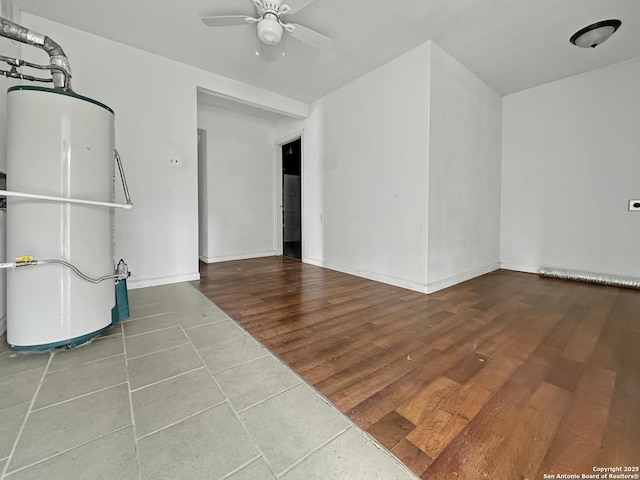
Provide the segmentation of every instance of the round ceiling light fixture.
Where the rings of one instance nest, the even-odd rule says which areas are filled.
[[[608,39],[620,27],[622,22],[616,19],[609,20],[606,20],[595,23],[581,29],[572,35],[569,42],[581,48],[594,48]]]

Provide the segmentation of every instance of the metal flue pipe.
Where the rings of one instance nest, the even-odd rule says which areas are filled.
[[[71,88],[70,81],[68,80],[71,76],[71,70],[68,58],[60,45],[47,36],[33,31],[4,18],[0,16],[0,35],[13,40],[43,49],[49,56],[50,64],[60,68],[64,71],[52,70],[52,74],[54,86],[70,90]]]

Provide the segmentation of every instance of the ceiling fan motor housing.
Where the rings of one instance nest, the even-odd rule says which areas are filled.
[[[267,1],[262,3],[265,9],[273,9],[277,10],[279,7],[281,2],[277,1]]]
[[[288,6],[282,5],[280,0],[272,0],[268,1],[258,0],[252,0],[256,8],[258,15],[262,17],[263,16],[268,13],[271,13],[278,17],[281,15],[286,14],[290,10]],[[286,11],[282,12],[283,7],[285,7]]]

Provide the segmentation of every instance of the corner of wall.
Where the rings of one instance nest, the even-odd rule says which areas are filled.
[[[426,116],[426,130],[424,138],[426,143],[425,149],[426,155],[425,161],[426,165],[426,176],[425,181],[427,192],[425,199],[426,203],[424,213],[424,225],[426,225],[424,236],[424,246],[425,250],[424,267],[424,283],[426,291],[428,293],[429,271],[429,250],[430,230],[429,226],[430,220],[430,180],[431,132],[431,117],[432,87],[431,89],[432,77],[433,41],[429,40],[426,44],[427,79],[427,83],[426,87],[427,91],[427,106],[425,114]]]
[[[490,265],[444,279],[428,284],[427,289],[427,293],[431,294],[469,280],[492,272],[501,269],[501,263],[495,263]]]
[[[444,288],[499,267],[500,255],[500,211],[502,99],[497,93],[454,57],[435,43],[431,42],[429,105],[428,194],[428,283],[431,290]]]

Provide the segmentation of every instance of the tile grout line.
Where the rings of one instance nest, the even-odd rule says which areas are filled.
[[[256,360],[259,360],[269,356],[269,352],[265,351],[265,354],[255,358],[238,364],[230,367],[227,367],[214,373],[211,374],[214,375],[219,375],[219,374],[227,372],[237,367],[244,366]],[[221,342],[220,345],[224,344],[226,342]],[[236,340],[234,339],[235,340],[230,340],[232,341]]]
[[[228,370],[238,367],[242,365],[247,365],[251,363],[256,362],[261,359],[267,356],[269,356],[269,351],[268,353],[265,349],[265,354],[259,357],[253,358],[244,362],[233,367],[230,367],[226,369],[216,373],[217,374],[221,373]],[[246,334],[242,336],[249,336],[251,335]]]
[[[85,446],[96,441],[129,428],[128,424],[127,426],[122,427],[91,439],[84,443],[76,445],[56,453],[40,459],[34,462],[19,468],[10,472],[10,476],[14,474],[32,467],[43,463],[54,458],[62,455]]]
[[[325,447],[342,435],[354,427],[351,425],[347,425],[345,428],[323,443],[308,453],[281,472],[275,476],[277,478],[281,478],[302,463],[312,455]]]
[[[219,480],[225,480],[229,478],[242,470],[252,464],[263,458],[261,455],[257,455],[257,456],[251,459],[243,464],[237,468],[222,476]]]
[[[48,373],[56,373],[65,370],[83,365],[86,365],[113,358],[124,354],[120,353],[117,354],[111,355],[104,357],[96,359],[83,362],[79,362],[62,368],[53,369],[48,371]],[[111,336],[116,336],[121,334],[115,334]],[[99,339],[94,341],[100,341]],[[109,337],[104,337],[107,338]],[[78,347],[73,347],[76,348]]]
[[[185,345],[189,345],[189,342],[185,342],[187,343],[182,343],[172,346],[155,351],[141,355],[129,358],[127,358],[127,366],[129,360],[135,360],[153,355],[154,354],[178,348]],[[123,336],[123,340],[124,342],[124,338]]]
[[[275,477],[275,472],[274,470],[267,460],[263,452],[238,414],[233,407],[226,393],[212,373],[198,350],[193,344],[188,336],[189,342],[208,372],[211,378],[224,397],[232,413],[242,427],[245,432],[262,458],[263,458],[266,464]],[[228,474],[222,477],[223,479],[233,472],[229,472]],[[186,334],[183,328],[183,332]],[[214,306],[213,302],[211,302]]]
[[[9,379],[9,378],[18,376],[33,372],[43,367],[41,366],[33,368],[30,368],[26,370],[15,372],[16,373],[7,374],[0,376],[0,380]],[[27,354],[16,352],[17,354],[22,355],[33,355],[31,354]],[[12,408],[10,407],[5,407],[1,409],[0,410],[3,410],[7,408]],[[28,402],[24,402],[22,403],[26,403]],[[50,352],[45,352],[48,353]]]
[[[117,336],[118,335],[123,335],[123,331],[119,323],[118,325],[113,326],[106,331],[98,338],[97,337],[95,341],[106,339]],[[118,329],[121,331],[116,331],[116,329]]]
[[[189,313],[193,311],[196,311],[202,307],[206,303],[202,300],[205,300],[210,303],[210,300],[205,297],[202,299],[192,299],[180,302],[176,302],[167,306],[172,309],[178,309],[182,311],[182,313]],[[193,303],[199,304],[191,310],[185,310],[183,309],[191,307]]]
[[[151,333],[168,330],[168,329],[180,326],[183,330],[188,330],[222,322],[226,320],[230,320],[230,318],[226,317],[224,318],[207,323],[186,328],[186,329],[179,323],[179,321],[175,324],[160,328],[150,330],[134,334],[128,335],[124,332],[124,324],[123,326],[123,335],[127,338],[132,338]],[[145,320],[143,319],[153,318],[154,316],[144,317],[143,318],[127,320],[125,324],[131,322],[132,324],[139,320]],[[155,316],[165,315],[169,313],[173,314],[177,317],[179,313],[172,311],[164,314],[160,314]]]
[[[159,432],[163,431],[178,424],[190,419],[210,410],[226,403],[226,399],[213,405],[207,407],[197,412],[175,421],[167,425],[153,431],[145,434],[139,437],[138,440],[144,439]]]
[[[197,371],[206,368],[203,364],[202,366],[165,378],[136,388],[131,388],[131,393],[135,393],[149,387],[157,385],[166,381],[174,379]]]
[[[175,313],[170,310],[167,310],[167,311],[143,316],[139,317],[131,317],[121,321],[125,323],[132,322],[132,323],[136,321],[155,317],[163,315],[165,315],[173,313]]]
[[[180,327],[182,326],[178,324],[173,324],[175,325],[170,325],[166,327],[160,328],[154,329],[156,330],[151,330],[131,335],[127,335],[123,333],[123,337],[129,338],[133,338],[137,337],[151,333],[165,331],[173,328]],[[124,333],[124,325],[123,327],[123,331]],[[134,321],[136,320],[132,320],[132,322]]]
[[[299,382],[282,390],[249,406],[238,410],[238,413],[243,413],[272,399],[297,387],[304,384],[303,382]],[[260,357],[263,358],[265,357]]]
[[[186,343],[181,343],[165,348],[141,355],[135,356],[127,359],[130,360],[136,360],[140,358],[146,357],[151,355],[173,349],[182,346],[187,345],[190,343],[188,342],[184,342]],[[128,337],[126,338],[130,338],[132,337]]]
[[[124,327],[122,327],[122,341],[125,363],[126,377],[126,381],[128,393],[130,412],[131,424],[133,429],[133,433],[137,468],[138,472],[137,476],[139,480],[142,480],[142,474],[140,462],[139,449],[135,420],[133,409],[132,393],[131,388],[129,369],[129,362],[128,358],[124,333]]]
[[[21,425],[7,460],[0,476],[0,480],[4,479],[8,470],[13,457],[30,415],[34,404],[38,395],[53,358],[55,352],[49,352],[49,358],[41,376],[40,380],[37,386],[24,419]]]
[[[210,322],[192,326],[188,327],[185,328],[184,326],[180,324],[185,331],[187,330],[191,330],[197,328],[204,327],[206,326],[224,322],[224,321],[231,320],[230,317],[229,317],[225,315],[225,317]],[[193,312],[188,312],[191,313]]]
[[[120,386],[126,384],[126,382],[121,382],[116,384],[105,387],[83,394],[67,399],[53,403],[40,407],[31,410],[31,413],[41,411],[56,406],[70,402],[74,400],[86,397],[96,393],[102,392],[112,388]]]

